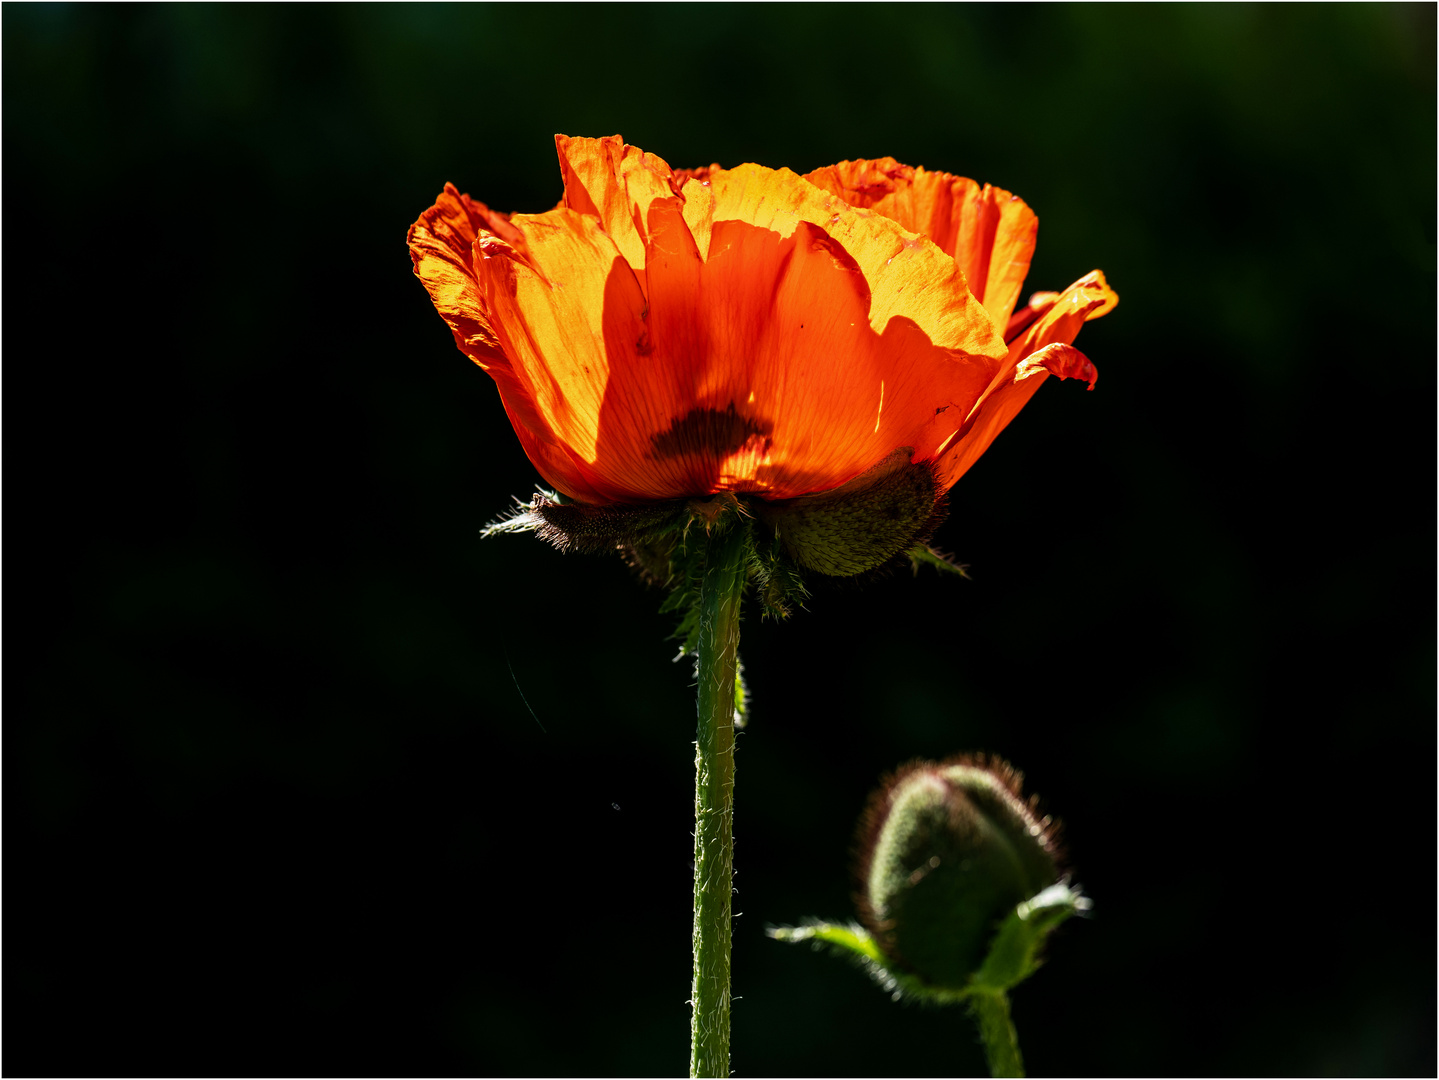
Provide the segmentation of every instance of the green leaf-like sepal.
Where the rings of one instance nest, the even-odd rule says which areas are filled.
[[[859,966],[895,1000],[925,997],[923,984],[912,976],[893,967],[868,931],[857,923],[836,924],[815,920],[807,920],[798,927],[769,927],[765,932],[773,939],[790,943],[810,942],[815,948],[822,948]],[[945,991],[953,1001],[968,995]]]
[[[770,938],[791,943],[809,942],[855,962],[896,1000],[911,1000],[935,1004],[963,1003],[978,994],[992,994],[1007,991],[1034,973],[1040,965],[1038,955],[1048,935],[1071,915],[1089,910],[1091,901],[1065,882],[1048,887],[1010,912],[997,928],[984,961],[964,988],[936,987],[897,967],[888,959],[868,931],[856,923],[836,924],[811,919],[796,927],[777,927],[766,930]]]
[[[1049,933],[1074,914],[1089,911],[1092,902],[1067,883],[1058,883],[1047,888],[1020,905],[1004,919],[991,942],[985,961],[972,980],[973,987],[996,991],[1008,990],[1030,976],[1040,965],[1038,954]]]
[[[920,567],[925,564],[946,573],[951,573],[969,579],[968,566],[954,561],[949,557],[924,544],[917,544],[909,549],[906,553],[914,572],[918,574]]]

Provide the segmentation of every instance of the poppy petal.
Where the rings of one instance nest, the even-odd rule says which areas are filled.
[[[1084,378],[1092,388],[1099,375],[1091,361],[1071,345],[1084,322],[1109,312],[1119,301],[1100,271],[1093,271],[1061,293],[1035,294],[1030,324],[1011,341],[1008,360],[1003,370],[976,403],[964,425],[958,429],[940,456],[939,470],[944,486],[952,486],[991,445],[995,438],[1021,410],[1050,373],[1063,378]]]
[[[800,180],[793,172],[747,164],[709,176],[714,201],[712,221],[741,220],[788,238],[802,221],[816,226],[842,246],[858,267],[871,290],[870,323],[881,333],[893,316],[908,316],[934,344],[973,356],[1003,360],[1004,345],[991,320],[970,291],[954,260],[930,241],[907,230],[885,215],[849,205],[843,198]],[[708,250],[708,239],[695,232],[700,251]]]
[[[597,216],[620,252],[634,270],[641,271],[645,266],[646,220],[650,204],[656,199],[673,197],[672,170],[661,158],[625,144],[619,135],[600,139],[557,136],[555,140],[565,187],[563,205],[574,211]]]
[[[1012,344],[1019,334],[1038,319],[1065,314],[1057,307],[1062,297],[1071,306],[1083,306],[1083,321],[1090,321],[1106,314],[1116,306],[1119,298],[1107,284],[1101,271],[1093,271],[1070,287],[1065,293],[1051,292],[1038,292],[1032,295],[1027,305],[1011,317],[1006,329],[1005,341]]]
[[[524,239],[508,218],[446,184],[445,190],[411,227],[408,238],[415,273],[424,284],[434,304],[451,329],[458,348],[494,378],[508,416],[530,458],[548,482],[575,498],[592,498],[596,495],[579,474],[574,463],[557,441],[545,438],[546,424],[536,409],[526,382],[515,372],[494,328],[493,317],[474,269],[474,243],[487,235],[493,243],[512,243],[519,258]]]
[[[962,177],[906,166],[891,158],[848,161],[807,174],[805,179],[853,204],[886,215],[908,230],[926,235],[955,259],[976,299],[980,300],[998,329],[1005,326],[1015,306],[1035,248],[1039,219],[1023,201],[1009,192]]]
[[[987,184],[965,206],[954,255],[971,280],[982,279],[984,292],[978,295],[997,327],[1005,327],[1020,294],[1036,245],[1038,225],[1037,215],[1017,196]]]
[[[1013,313],[1007,324],[1004,337],[1007,343],[1011,342],[1040,315],[1049,310],[1061,295],[1057,292],[1037,292],[1032,295],[1027,305]]]
[[[515,406],[526,412],[526,423],[516,427],[527,452],[544,477],[567,495],[593,502],[619,501],[594,468],[599,412],[612,362],[604,329],[609,321],[628,322],[635,338],[641,333],[644,298],[631,269],[597,219],[562,207],[541,215],[515,215],[511,220],[523,243],[514,245],[485,234],[477,243],[476,275],[503,351],[509,357],[516,382]]]
[[[787,235],[732,219],[713,223],[707,260],[688,227],[691,183],[684,203],[666,199],[651,204],[646,272],[649,300],[645,332],[623,365],[611,361],[596,449],[608,472],[642,481],[650,497],[674,497],[719,491],[754,492],[776,499],[834,488],[866,470],[900,446],[913,446],[916,459],[932,457],[941,433],[931,419],[955,403],[969,404],[988,384],[1000,364],[937,348],[911,319],[893,318],[881,335],[871,326],[869,285],[848,252],[817,226],[802,221]],[[623,337],[607,326],[606,338],[624,347]]]
[[[504,364],[471,267],[472,245],[481,229],[509,226],[503,215],[492,212],[487,206],[460,193],[452,184],[447,184],[433,206],[422,213],[407,235],[414,271],[429,293],[435,306],[450,327],[460,349],[487,371],[495,363]]]
[[[1054,374],[1062,379],[1081,378],[1088,382],[1087,389],[1092,390],[1098,378],[1097,370],[1089,359],[1071,344],[1054,342],[1032,353],[1020,362],[1015,371],[1013,381],[1017,383],[1042,373]]]

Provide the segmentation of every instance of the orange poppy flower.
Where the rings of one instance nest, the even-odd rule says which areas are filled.
[[[543,214],[500,214],[448,186],[408,233],[414,268],[463,351],[493,377],[516,432],[536,469],[555,489],[588,506],[632,505],[731,493],[760,506],[831,492],[880,467],[922,466],[936,502],[984,451],[1049,374],[1096,380],[1094,366],[1071,345],[1083,322],[1108,312],[1118,300],[1097,270],[1060,293],[1040,293],[1014,312],[1035,243],[1037,218],[1017,196],[963,178],[904,166],[892,159],[845,162],[805,175],[753,165],[681,170],[616,138],[580,139],[556,137],[564,187],[562,203]]]

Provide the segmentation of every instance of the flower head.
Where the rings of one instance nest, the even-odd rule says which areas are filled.
[[[848,508],[879,484],[878,517],[904,517],[897,554],[925,528],[949,487],[973,464],[1048,374],[1096,380],[1095,367],[1070,344],[1084,321],[1106,313],[1118,301],[1097,270],[1060,293],[1040,293],[1014,312],[1034,246],[1038,219],[1021,200],[999,189],[885,160],[843,162],[805,176],[753,164],[682,171],[616,138],[580,139],[556,138],[564,186],[561,204],[543,214],[500,214],[449,186],[409,231],[414,268],[463,351],[491,375],[527,454],[544,479],[572,500],[593,507],[645,505],[724,494],[743,499],[773,524],[790,511],[793,535],[832,532],[823,499],[841,489]],[[855,573],[874,557],[803,556],[814,547],[795,540],[796,561],[828,573]]]

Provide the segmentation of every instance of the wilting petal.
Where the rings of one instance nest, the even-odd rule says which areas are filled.
[[[1070,344],[1057,342],[1045,346],[1021,360],[1015,370],[1013,381],[1017,383],[1042,373],[1054,374],[1062,379],[1079,378],[1086,380],[1089,390],[1093,389],[1098,377],[1097,369],[1086,356]]]
[[[1032,299],[1029,325],[1011,341],[1007,364],[984,395],[977,401],[966,422],[955,434],[938,461],[943,484],[950,487],[981,456],[1007,424],[1017,415],[1050,373],[1062,378],[1084,378],[1092,388],[1099,374],[1092,363],[1071,344],[1085,321],[1104,315],[1118,303],[1118,296],[1109,288],[1101,271],[1093,271],[1061,293],[1036,294]]]
[[[870,208],[898,222],[905,229],[926,235],[955,258],[973,295],[983,304],[997,329],[1003,330],[1015,305],[1035,247],[1038,222],[1034,213],[1023,201],[1009,192],[962,177],[906,166],[891,158],[843,162],[805,175],[805,179],[859,207]]]

